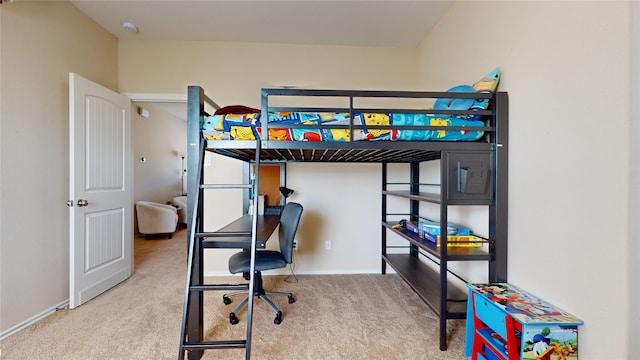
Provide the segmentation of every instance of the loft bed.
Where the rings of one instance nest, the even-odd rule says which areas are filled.
[[[462,299],[451,299],[452,287],[447,284],[448,261],[488,261],[488,282],[507,282],[507,223],[508,97],[506,92],[470,92],[466,90],[446,92],[282,89],[263,89],[260,110],[237,106],[221,108],[198,86],[189,86],[188,94],[188,173],[197,175],[201,152],[208,151],[249,163],[324,162],[381,163],[383,167],[382,218],[382,274],[386,272],[386,264],[390,265],[440,317],[440,349],[446,350],[446,319],[464,319],[466,294],[458,294]],[[410,202],[410,220],[420,220],[418,203],[423,201],[440,204],[441,233],[446,234],[447,205],[486,205],[489,209],[489,233],[481,250],[468,248],[447,248],[447,236],[443,236],[442,246],[430,246],[386,219],[386,196],[398,196]],[[410,259],[418,259],[422,254],[435,263],[439,271],[427,273],[418,262],[386,253],[387,230],[409,241]],[[441,186],[439,194],[425,194],[421,187],[418,163],[441,159]],[[411,173],[407,191],[387,191],[386,166],[390,163],[410,163]],[[191,194],[199,188],[202,180],[189,176],[189,209],[195,209]],[[476,180],[479,173],[484,187],[482,191],[464,190],[464,186]],[[321,105],[304,105],[308,100],[329,99],[320,101]],[[408,99],[412,101],[412,106],[397,106]],[[421,276],[436,284],[424,285]],[[484,164],[478,169],[473,168],[477,162]],[[462,172],[468,181],[460,180]],[[219,112],[213,115],[206,108]]]
[[[204,110],[205,104],[221,108],[206,96],[201,88],[193,87],[190,91],[189,102],[196,96],[200,99],[199,104],[189,111],[197,111],[189,125],[190,145],[202,137],[206,139],[206,147],[210,151],[242,160],[254,159],[256,143],[260,139],[263,158],[272,161],[359,162],[402,162],[438,159],[440,150],[463,150],[470,151],[489,149],[498,142],[499,128],[497,121],[498,113],[496,97],[503,95],[496,93],[378,91],[312,90],[300,89],[262,89],[261,111],[236,114],[209,115]],[[349,105],[345,107],[284,107],[271,105],[269,101],[276,97],[321,97],[346,99]],[[374,99],[424,99],[424,109],[378,108],[355,107],[355,99]],[[435,100],[435,105],[460,102],[486,104],[487,108],[462,110],[427,108],[428,99]],[[266,138],[260,134],[270,134]]]

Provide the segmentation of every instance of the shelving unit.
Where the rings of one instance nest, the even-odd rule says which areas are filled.
[[[447,350],[447,319],[466,319],[467,303],[467,294],[461,287],[452,285],[450,275],[465,283],[464,277],[451,271],[448,262],[461,261],[481,261],[487,263],[487,278],[489,282],[506,281],[506,242],[507,228],[506,209],[507,203],[506,176],[506,166],[499,169],[500,158],[495,148],[489,151],[469,153],[442,150],[440,154],[440,177],[439,192],[430,193],[421,190],[426,184],[420,182],[420,162],[410,162],[410,180],[406,183],[389,183],[387,163],[383,163],[382,176],[382,274],[386,273],[387,265],[391,267],[420,297],[440,317],[440,350]],[[456,205],[473,206],[485,206],[489,212],[489,237],[484,239],[482,247],[448,247],[447,229],[449,208]],[[406,221],[416,221],[438,218],[440,223],[441,246],[437,246],[400,226],[397,220],[391,221],[391,217],[397,218],[400,214],[388,212],[388,201],[390,197],[408,200],[408,210]],[[439,214],[420,214],[420,203],[426,202],[439,206]],[[387,238],[390,233],[408,242],[407,246],[388,246]],[[402,186],[409,190],[389,190],[390,184],[394,187]],[[398,248],[407,248],[404,253],[398,253]],[[502,188],[498,188],[498,184],[502,184]]]

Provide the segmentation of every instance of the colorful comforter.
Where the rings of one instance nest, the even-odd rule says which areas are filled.
[[[410,129],[403,129],[403,127],[427,126],[450,127],[454,126],[475,127],[485,127],[484,122],[474,119],[467,119],[460,117],[449,117],[440,115],[393,113],[355,113],[353,117],[353,125],[365,125],[364,129],[353,129],[353,141],[393,140],[402,141],[471,141],[479,139],[483,135],[483,131],[474,130]],[[282,113],[269,113],[268,118],[269,127],[268,134],[268,140],[293,141],[337,141],[341,142],[350,141],[350,131],[348,127],[352,118],[349,113],[306,113],[284,112]],[[201,119],[201,127],[203,134],[207,140],[251,140],[262,139],[261,113],[249,113],[247,114],[229,114],[209,116]],[[384,126],[393,127],[389,129],[376,129],[372,126]]]
[[[268,117],[268,140],[293,141],[335,141],[339,142],[354,141],[390,140],[409,141],[473,141],[483,137],[483,131],[476,128],[486,126],[480,115],[431,115],[424,113],[415,114],[399,113],[353,113],[353,120],[350,113],[307,113],[285,112],[275,113],[269,112]],[[236,105],[220,109],[212,116],[201,118],[201,129],[206,140],[254,140],[263,138],[261,113],[259,109]],[[452,97],[454,98],[439,98],[434,102],[433,110],[462,111],[488,109],[489,98]],[[491,93],[496,91],[500,80],[500,69],[496,68],[472,86],[460,85],[448,90],[453,93]],[[362,128],[349,130],[352,119],[354,125]],[[441,129],[444,127],[459,127],[451,130]],[[477,127],[471,131],[460,127]],[[439,127],[421,129],[420,127]]]

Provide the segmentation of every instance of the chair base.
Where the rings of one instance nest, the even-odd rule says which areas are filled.
[[[265,291],[263,287],[262,275],[260,271],[257,271],[254,277],[254,295],[265,302],[276,314],[274,321],[275,324],[280,324],[282,320],[282,311],[265,295],[284,295],[288,297],[289,304],[296,303],[292,293],[286,292]],[[248,296],[242,300],[230,314],[230,323],[233,325],[237,324],[239,320],[236,315],[248,302]],[[242,294],[248,294],[245,290],[244,292],[236,292],[223,295],[223,301],[226,306],[232,302],[230,296]],[[243,272],[243,277],[248,280],[248,274]]]

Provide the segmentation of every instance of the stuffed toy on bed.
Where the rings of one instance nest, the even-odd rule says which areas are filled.
[[[488,108],[489,103],[489,99],[454,98],[456,99],[444,98],[440,98],[435,101],[433,108],[435,110],[484,110]],[[478,93],[486,93],[495,92],[498,87],[500,79],[500,71],[497,67],[484,77],[472,85],[460,85],[447,90],[447,92]],[[472,118],[475,116],[469,115],[464,116],[458,116],[462,118]]]

